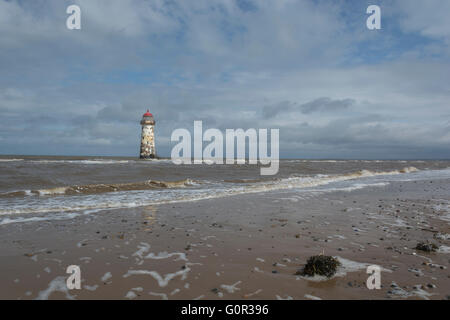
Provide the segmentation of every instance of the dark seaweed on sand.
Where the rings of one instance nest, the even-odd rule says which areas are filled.
[[[436,244],[432,243],[427,243],[421,242],[417,244],[416,249],[417,250],[419,250],[427,252],[435,252],[438,248],[438,246]]]
[[[317,255],[319,256],[311,256],[308,260],[303,270],[299,270],[296,275],[308,276],[312,276],[316,275],[325,276],[329,278],[335,274],[340,263],[337,259],[331,256]]]

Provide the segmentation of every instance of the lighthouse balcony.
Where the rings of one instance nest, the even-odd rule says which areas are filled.
[[[156,122],[152,119],[142,119],[140,123],[142,125],[154,125],[155,123]]]

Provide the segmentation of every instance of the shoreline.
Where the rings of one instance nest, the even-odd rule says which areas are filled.
[[[395,181],[384,187],[368,187],[352,191],[311,192],[303,193],[290,190],[228,197],[128,209],[106,210],[68,220],[22,223],[0,226],[1,260],[0,269],[5,276],[0,281],[3,289],[0,293],[2,299],[68,298],[85,299],[222,299],[306,299],[314,297],[324,299],[446,299],[450,295],[449,262],[448,252],[422,253],[413,249],[418,242],[429,240],[438,244],[445,250],[450,246],[449,238],[435,238],[436,234],[447,236],[450,232],[449,223],[443,220],[445,211],[436,210],[436,206],[450,204],[450,180]],[[344,274],[325,281],[314,281],[293,275],[310,256],[323,253],[351,261],[340,271]],[[382,272],[382,290],[368,290],[364,284],[368,276],[365,269],[366,264],[376,264],[393,272]],[[68,276],[64,270],[73,263],[81,268],[82,290],[64,290],[61,280]],[[393,281],[399,287],[391,287]]]

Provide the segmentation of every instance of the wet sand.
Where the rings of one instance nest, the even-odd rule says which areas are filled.
[[[386,186],[370,187],[352,191],[299,193],[293,190],[242,195],[215,199],[136,208],[105,211],[89,214],[69,220],[17,223],[0,226],[0,299],[7,299],[245,299],[448,299],[450,295],[449,249],[450,245],[450,180],[393,182]],[[322,253],[340,257],[343,264],[336,277],[326,280],[308,279],[296,276],[295,272],[305,264],[309,256]],[[82,289],[68,291],[65,286],[66,268],[70,265],[79,265],[81,269]],[[369,290],[366,286],[366,267],[373,264],[383,267],[380,290]],[[429,240],[441,246],[437,253],[427,253],[415,250],[416,243]]]

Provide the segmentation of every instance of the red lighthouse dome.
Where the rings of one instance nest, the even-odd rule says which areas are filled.
[[[152,113],[151,114],[147,108],[147,112],[142,116],[147,117],[152,117],[153,116]]]

